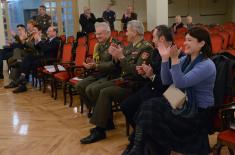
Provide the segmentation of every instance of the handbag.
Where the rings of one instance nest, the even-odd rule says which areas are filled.
[[[180,108],[182,108],[184,103],[185,103],[186,99],[186,94],[181,91],[181,90],[177,88],[173,85],[171,85],[163,94],[163,95],[169,103],[173,109]]]

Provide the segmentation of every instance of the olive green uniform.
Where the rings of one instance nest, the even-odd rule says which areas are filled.
[[[97,64],[96,71],[89,76],[78,83],[75,87],[78,91],[81,98],[85,103],[88,107],[89,107],[93,106],[98,96],[96,91],[102,89],[96,85],[102,82],[118,77],[120,74],[120,72],[116,64],[113,63],[112,56],[108,53],[108,49],[110,45],[110,42],[116,42],[116,40],[112,39],[108,39],[105,44],[103,44],[97,43],[94,49],[93,59]],[[105,88],[105,85],[101,86]]]
[[[52,24],[51,21],[51,16],[50,16],[46,14],[43,16],[39,15],[36,17],[36,21],[38,25],[42,28],[42,32],[45,36],[47,31],[47,30],[51,25]]]
[[[118,63],[121,68],[121,78],[101,83],[100,85],[106,85],[103,89],[99,90],[99,96],[98,98],[95,106],[93,112],[90,122],[95,125],[99,127],[106,128],[107,125],[109,120],[112,119],[112,103],[113,101],[117,102],[121,102],[132,92],[138,89],[144,84],[145,78],[138,74],[136,70],[136,66],[140,66],[144,63],[148,64],[153,59],[151,59],[153,51],[154,50],[151,44],[143,40],[142,40],[133,46],[132,44],[128,46],[124,49],[124,54],[125,58],[121,59]],[[128,81],[128,83],[124,84],[125,85],[119,84],[117,84],[117,81]],[[106,86],[109,85],[109,87]]]

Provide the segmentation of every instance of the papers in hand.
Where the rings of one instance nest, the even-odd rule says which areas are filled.
[[[71,79],[78,81],[84,80],[83,79],[76,77],[75,77]]]
[[[53,65],[47,65],[49,66],[44,66],[44,67],[47,71],[51,73],[56,72],[55,66]],[[66,70],[63,66],[59,65],[57,65],[58,70],[61,71],[65,71]]]

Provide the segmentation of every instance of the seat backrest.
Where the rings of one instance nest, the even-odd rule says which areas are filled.
[[[221,31],[220,33],[219,31],[219,35],[223,38],[223,49],[227,49],[229,42],[229,33],[225,31]]]
[[[235,37],[234,38],[235,34],[235,29],[225,29],[225,31],[229,33],[229,45],[233,46],[231,45],[233,45],[233,41]]]
[[[72,44],[66,43],[68,44],[64,44],[63,48],[62,57],[62,62],[68,62],[72,60],[72,48],[73,48]]]
[[[149,41],[147,42],[152,42],[153,37],[151,32],[150,31],[146,31],[145,33],[144,31],[144,40]]]
[[[86,53],[87,49],[86,45],[78,45],[76,49],[76,50],[75,65],[78,66],[83,66],[83,64],[85,61],[86,57]]]
[[[118,31],[114,30],[111,32],[111,36],[114,38],[116,38],[118,35]]]
[[[96,38],[89,40],[88,45],[88,56],[92,56],[94,51],[94,48],[97,43],[97,42]]]
[[[62,35],[61,34],[60,39],[62,42],[61,41],[62,45],[66,43],[66,35]]]
[[[77,43],[78,41],[78,46],[81,45],[85,45],[87,42],[87,40],[85,36],[78,38]]]
[[[222,50],[223,44],[223,39],[220,35],[216,34],[212,34],[210,35],[211,39],[212,49],[213,54],[217,54],[218,53]]]
[[[187,32],[188,31],[187,28],[183,27],[179,28],[178,28],[176,32],[176,34],[184,34],[184,36]]]
[[[174,42],[179,50],[179,48],[183,48],[182,49],[184,52],[185,45],[184,47],[185,37],[177,37],[179,38],[174,38]]]
[[[91,32],[93,33],[89,33],[87,37],[88,37],[88,41],[90,41],[92,39],[96,38],[96,37],[95,33]]]
[[[68,36],[67,41],[67,43],[73,44],[74,42],[74,36]]]

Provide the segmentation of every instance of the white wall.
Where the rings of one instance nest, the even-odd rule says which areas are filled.
[[[121,20],[122,16],[126,9],[128,5],[132,5],[134,9],[134,10],[138,15],[138,19],[145,23],[146,23],[147,19],[146,6],[146,0],[116,0],[116,5],[112,8],[116,13],[117,18],[115,24],[115,29],[119,30],[123,29],[121,27]],[[102,13],[105,9],[107,5],[110,0],[78,0],[79,14],[83,13],[83,8],[84,6],[88,6],[90,7],[92,12],[95,14],[96,18],[101,17],[102,15]]]
[[[1,50],[4,44],[5,46],[5,38],[4,27],[3,20],[2,9],[0,9],[0,48]]]
[[[170,24],[171,26],[174,21],[174,16],[178,14],[182,16],[184,16],[190,15],[193,17],[194,23],[213,24],[219,24],[231,20],[232,11],[232,9],[234,13],[235,7],[231,5],[234,1],[235,0],[217,0],[215,4],[213,1],[199,0],[177,0],[177,4],[175,0],[173,0],[173,4],[169,4],[169,26]],[[183,17],[183,22],[185,22],[185,18]]]

